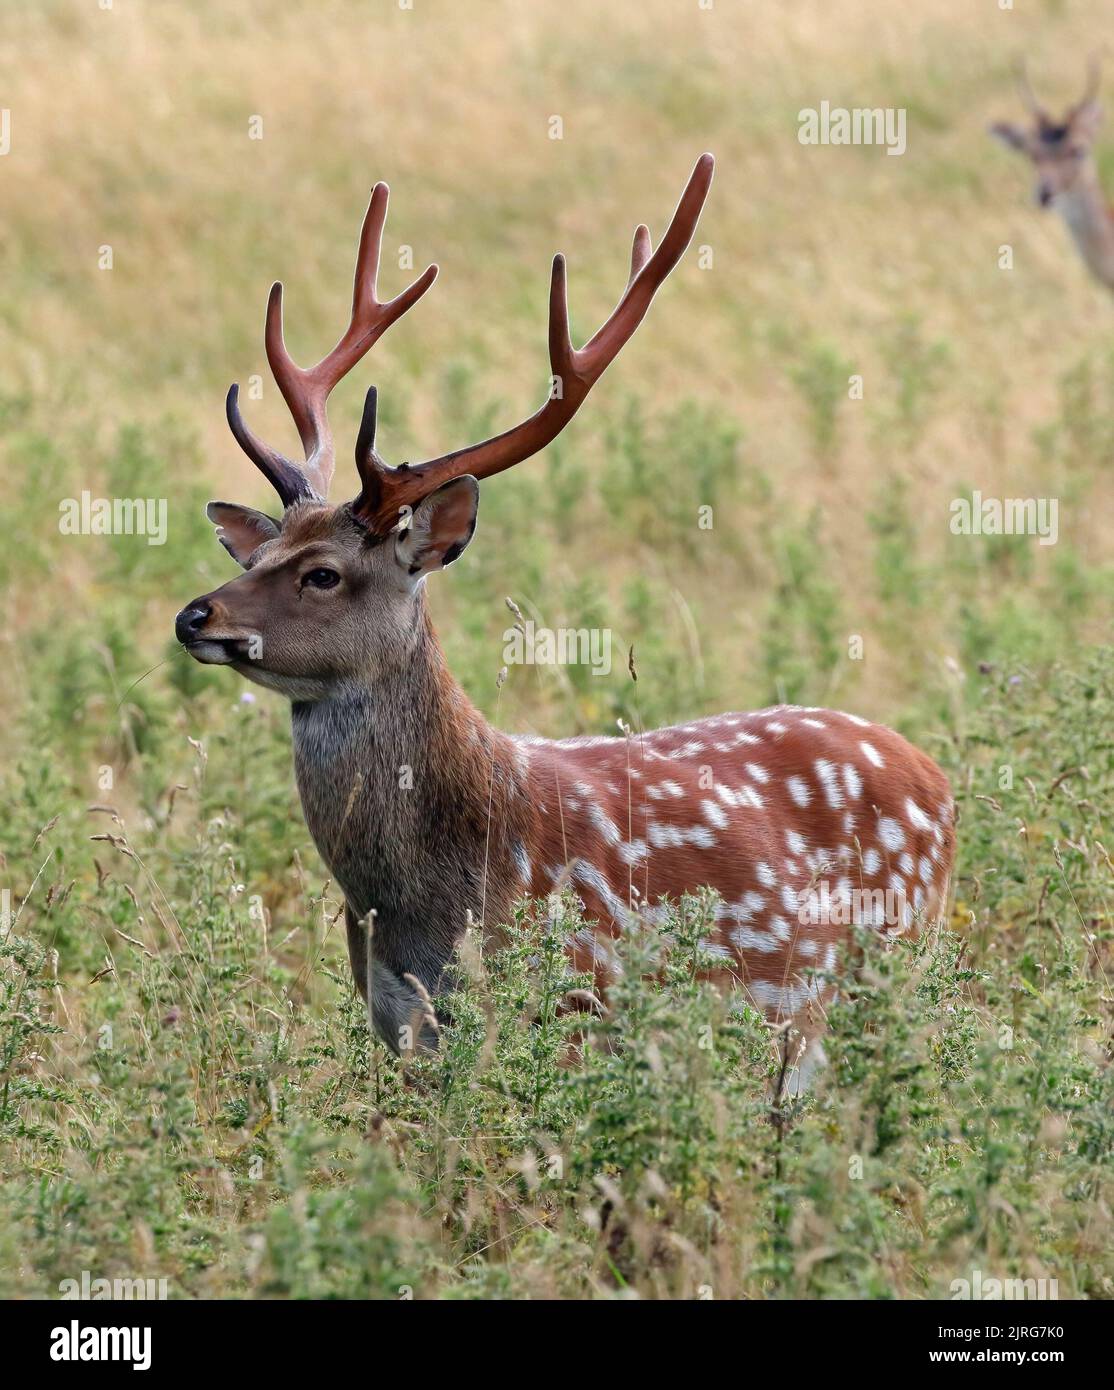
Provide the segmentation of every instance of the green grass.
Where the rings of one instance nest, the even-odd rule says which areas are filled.
[[[438,1057],[401,1064],[371,1041],[337,949],[337,901],[301,863],[291,836],[284,731],[278,711],[224,701],[225,724],[202,751],[163,743],[165,780],[182,783],[171,805],[159,787],[129,822],[83,807],[47,756],[28,754],[2,810],[10,873],[38,877],[15,901],[17,919],[0,949],[1,1293],[51,1295],[63,1277],[145,1274],[169,1278],[174,1296],[531,1297],[934,1297],[978,1268],[988,1277],[1057,1279],[1061,1298],[1111,1295],[1109,1187],[1114,1171],[1114,1072],[1110,1055],[1113,869],[1100,835],[1114,785],[1114,662],[1108,653],[1072,670],[993,672],[940,733],[961,806],[958,896],[953,924],[886,948],[869,935],[856,942],[826,1041],[830,1064],[805,1100],[777,1099],[777,1049],[762,1018],[701,982],[702,941],[712,925],[709,896],[683,900],[664,926],[630,931],[620,944],[626,970],[606,1019],[588,1024],[583,1064],[566,1066],[573,1019],[556,1008],[564,992],[588,982],[569,973],[561,943],[579,923],[570,897],[522,908],[509,947],[485,957],[466,942]]]

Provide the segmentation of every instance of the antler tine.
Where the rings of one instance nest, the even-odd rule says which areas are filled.
[[[1019,92],[1023,104],[1039,122],[1047,123],[1049,117],[1037,99],[1028,76],[1026,61],[1022,58],[1017,63],[1015,73]]]
[[[572,347],[568,321],[566,264],[563,255],[554,256],[550,282],[548,339],[551,374],[551,393],[539,411],[522,423],[486,441],[420,463],[391,469],[379,463],[353,506],[354,513],[372,530],[387,531],[397,522],[400,509],[413,506],[436,487],[467,472],[480,479],[499,473],[543,449],[570,421],[597,380],[643,320],[656,293],[689,244],[712,181],[715,159],[706,153],[697,162],[659,247],[653,251],[648,229],[640,224],[634,234],[629,282],[610,316],[581,349]]]
[[[679,261],[693,234],[712,179],[714,160],[710,154],[704,154],[697,163],[659,246],[634,272],[635,262],[649,252],[651,245],[649,231],[640,226],[635,235],[632,253],[632,277],[616,308],[597,332],[575,356],[585,369],[592,370],[597,359],[600,364],[593,377],[593,383],[641,323],[658,289]]]
[[[281,282],[273,283],[268,300],[264,343],[272,372],[294,420],[305,454],[305,465],[299,466],[256,438],[242,421],[234,396],[230,393],[229,422],[239,443],[273,483],[288,506],[284,493],[294,490],[293,474],[302,478],[296,496],[326,497],[335,464],[335,450],[327,413],[327,400],[333,388],[359,361],[390,325],[408,311],[436,279],[438,267],[433,263],[416,280],[392,300],[380,303],[377,293],[377,276],[390,188],[381,181],[374,186],[363,222],[355,269],[351,317],[347,329],[332,351],[311,368],[299,368],[285,347],[283,328],[283,288]]]
[[[1097,96],[1101,79],[1101,61],[1096,53],[1089,58],[1087,84],[1083,97],[1072,109],[1072,115],[1077,114],[1094,101]]]
[[[650,257],[653,248],[649,228],[644,224],[639,224],[634,233],[631,256],[631,268],[628,283],[628,288]]]
[[[375,451],[374,445],[377,421],[377,389],[373,386],[367,391],[355,449],[355,462],[362,484],[361,491],[357,500],[361,505],[372,508],[380,503],[382,491],[382,478],[386,471],[386,466]]]
[[[243,450],[259,468],[277,492],[285,509],[296,501],[316,495],[309,479],[303,470],[257,437],[244,421],[238,405],[238,383],[229,388],[226,399],[226,415],[231,431]]]

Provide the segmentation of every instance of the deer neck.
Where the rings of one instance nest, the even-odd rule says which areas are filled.
[[[465,926],[468,912],[495,920],[510,907],[515,893],[514,846],[528,808],[525,778],[513,740],[488,725],[449,672],[422,599],[413,651],[401,667],[366,683],[350,683],[326,699],[293,705],[294,766],[305,819],[319,851],[358,918],[375,911],[375,956],[398,970],[415,973],[431,987]]]
[[[1064,219],[1082,257],[1090,270],[1107,285],[1114,288],[1114,218],[1108,205],[1093,160],[1088,160],[1070,189],[1057,198],[1057,209]]]

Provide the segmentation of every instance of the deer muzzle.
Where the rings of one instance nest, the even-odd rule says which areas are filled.
[[[229,664],[244,656],[245,638],[219,635],[220,614],[208,597],[204,596],[192,601],[175,616],[175,637],[194,658],[204,664]]]

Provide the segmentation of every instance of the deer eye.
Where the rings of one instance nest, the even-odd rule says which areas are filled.
[[[322,589],[329,589],[335,587],[340,581],[340,576],[335,570],[319,567],[309,571],[304,575],[302,580],[303,586],[307,586]]]

